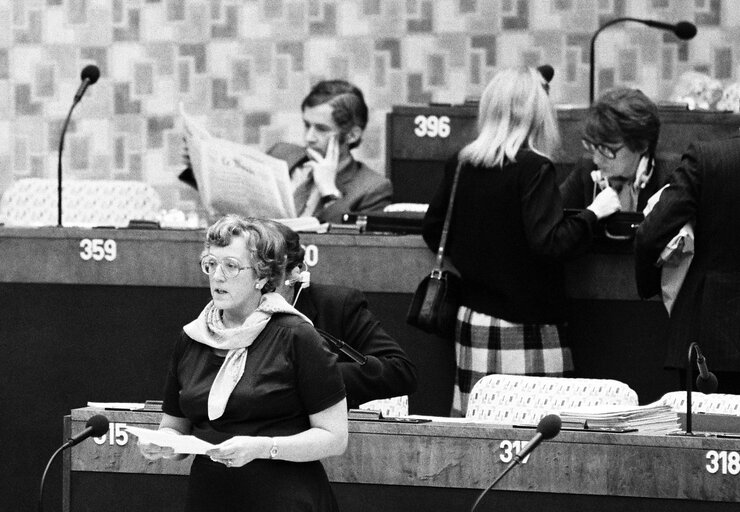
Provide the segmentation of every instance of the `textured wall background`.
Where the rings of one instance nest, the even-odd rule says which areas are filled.
[[[364,141],[355,155],[383,171],[385,116],[393,104],[460,103],[467,97],[478,96],[497,65],[550,63],[556,70],[551,93],[556,102],[585,105],[588,101],[589,41],[596,28],[613,17],[624,16],[670,21],[689,20],[699,25],[698,36],[683,43],[670,33],[631,23],[617,24],[598,37],[597,75],[600,89],[618,84],[639,87],[656,100],[667,100],[679,75],[689,69],[706,73],[726,84],[738,81],[740,45],[740,10],[733,0],[0,0],[0,193],[15,180],[27,177],[55,177],[59,132],[80,81],[80,70],[90,63],[98,65],[102,75],[75,110],[65,143],[65,176],[70,178],[143,180],[157,189],[166,208],[197,209],[198,196],[177,181],[180,141],[177,106],[180,101],[216,135],[264,148],[278,140],[301,141],[300,102],[312,83],[322,78],[339,77],[352,81],[365,90],[372,116]]]

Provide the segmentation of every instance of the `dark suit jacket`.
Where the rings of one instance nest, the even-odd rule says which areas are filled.
[[[669,324],[667,366],[673,368],[686,368],[688,358],[688,347],[691,342],[698,342],[713,370],[740,372],[740,136],[726,140],[691,144],[684,155],[680,164],[669,180],[670,187],[663,191],[660,200],[638,229],[635,241],[636,276],[639,295],[647,298],[660,292],[660,274],[654,265],[662,250],[686,222],[694,222],[695,253],[684,282],[673,307]]]
[[[583,158],[560,185],[560,190],[564,207],[571,209],[583,209],[590,205],[595,196],[596,184],[592,181],[590,173],[596,168],[590,158]],[[655,164],[654,174],[643,189],[638,194],[637,211],[642,212],[646,205],[648,199],[660,189],[666,182],[670,174],[678,163],[658,157]]]
[[[382,210],[385,206],[391,203],[392,193],[392,186],[389,180],[360,162],[352,159],[348,165],[338,171],[335,182],[338,189],[342,194],[341,198],[323,208],[316,216],[322,222],[328,222],[341,223],[343,214],[349,212]],[[303,147],[286,143],[278,143],[268,150],[268,154],[286,161],[291,172],[297,166],[306,162],[308,158]]]
[[[367,356],[367,364],[360,365],[343,355],[339,357],[338,363],[345,385],[349,408],[355,408],[360,404],[371,400],[411,394],[417,388],[416,368],[398,344],[383,328],[367,307],[367,300],[360,291],[344,287],[311,283],[309,287],[302,290],[295,307],[313,321],[315,327],[326,331]]]

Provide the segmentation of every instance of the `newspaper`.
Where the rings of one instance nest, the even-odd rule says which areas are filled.
[[[215,215],[233,213],[245,216],[280,219],[296,217],[295,208],[287,163],[248,146],[212,136],[203,126],[186,113],[181,102],[180,113],[183,120],[185,136],[190,160],[203,204],[210,214]]]

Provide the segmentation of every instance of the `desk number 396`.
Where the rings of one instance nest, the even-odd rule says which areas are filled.
[[[711,450],[706,453],[706,458],[709,462],[706,466],[707,471],[712,474],[719,472],[722,474],[738,475],[740,472],[740,453],[733,451],[721,451]]]

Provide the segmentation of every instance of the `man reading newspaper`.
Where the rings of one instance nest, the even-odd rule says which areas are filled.
[[[344,213],[352,211],[367,211],[380,210],[391,202],[392,188],[390,181],[361,162],[356,161],[350,151],[359,146],[368,118],[368,109],[361,91],[355,86],[343,80],[329,80],[317,83],[302,102],[305,147],[286,143],[278,143],[268,151],[268,155],[287,163],[289,184],[295,216],[306,217],[316,217],[321,222],[340,222]],[[197,170],[185,169],[179,179],[199,187],[200,181]],[[277,179],[278,190],[284,186],[284,179]],[[276,217],[262,213],[250,213],[254,215]],[[275,166],[277,174],[284,173]],[[269,165],[274,165],[270,159]]]

